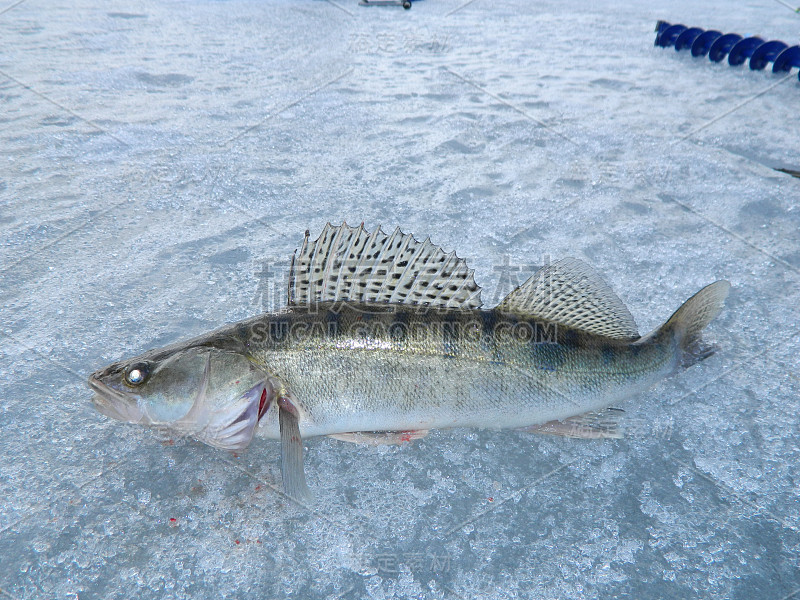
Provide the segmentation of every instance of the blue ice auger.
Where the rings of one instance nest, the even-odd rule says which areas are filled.
[[[779,40],[765,41],[758,36],[743,37],[735,33],[724,33],[714,30],[706,30],[696,27],[687,27],[681,24],[673,24],[663,21],[657,21],[655,45],[662,47],[674,46],[676,51],[690,49],[693,57],[708,55],[712,62],[721,62],[728,54],[728,63],[732,66],[742,65],[749,57],[749,66],[751,70],[763,70],[769,62],[773,62],[772,73],[788,72],[794,67],[800,67],[800,45],[790,46]]]

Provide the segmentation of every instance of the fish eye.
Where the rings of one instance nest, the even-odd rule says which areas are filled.
[[[143,384],[149,373],[149,366],[145,363],[136,363],[129,368],[125,373],[124,378],[125,383],[131,386],[137,386]]]

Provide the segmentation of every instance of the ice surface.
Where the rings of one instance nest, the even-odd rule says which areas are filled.
[[[355,1],[63,3],[6,0],[0,7],[0,192],[2,335],[0,430],[0,596],[11,598],[788,598],[800,592],[799,384],[800,181],[774,168],[800,169],[797,75],[765,92],[777,77],[652,47],[656,19],[795,42],[800,17],[779,2],[646,3],[423,0],[409,11],[359,7]],[[596,266],[629,306],[643,332],[657,325],[701,286],[723,276],[734,285],[727,308],[710,328],[720,350],[715,356],[626,404],[626,439],[586,442],[493,431],[441,431],[403,448],[363,448],[326,439],[308,440],[306,472],[318,501],[311,512],[281,497],[277,442],[259,441],[239,457],[191,442],[172,443],[146,431],[112,422],[92,410],[86,375],[115,359],[196,334],[280,303],[280,271],[304,232],[343,221],[404,228],[469,258],[488,303],[506,292],[505,260],[518,278],[548,257],[577,256]]]

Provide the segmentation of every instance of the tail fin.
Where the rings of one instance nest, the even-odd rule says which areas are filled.
[[[715,347],[702,343],[701,334],[703,330],[720,312],[730,289],[730,282],[721,279],[705,287],[690,298],[656,331],[656,335],[667,334],[675,337],[682,351],[681,362],[685,368],[706,358],[714,353]]]

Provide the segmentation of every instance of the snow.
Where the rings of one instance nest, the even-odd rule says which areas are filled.
[[[0,597],[21,598],[776,598],[800,593],[798,322],[800,263],[800,181],[775,168],[800,170],[797,73],[776,86],[779,77],[652,46],[657,19],[797,43],[798,15],[777,1],[755,0],[733,10],[728,3],[562,2],[423,0],[409,10],[358,6],[355,0],[55,3],[7,1],[0,6],[0,262],[0,433]],[[734,285],[726,308],[710,329],[718,354],[626,404],[627,438],[598,442],[539,437],[512,431],[440,431],[403,448],[359,447],[325,438],[306,441],[306,472],[318,502],[309,510],[281,497],[277,443],[261,440],[238,456],[107,420],[92,408],[86,376],[109,362],[280,306],[286,259],[308,230],[343,221],[412,231],[468,258],[487,301],[502,297],[506,260],[519,278],[550,257],[578,256],[596,267],[630,308],[643,332],[655,327],[701,286],[723,277]]]

